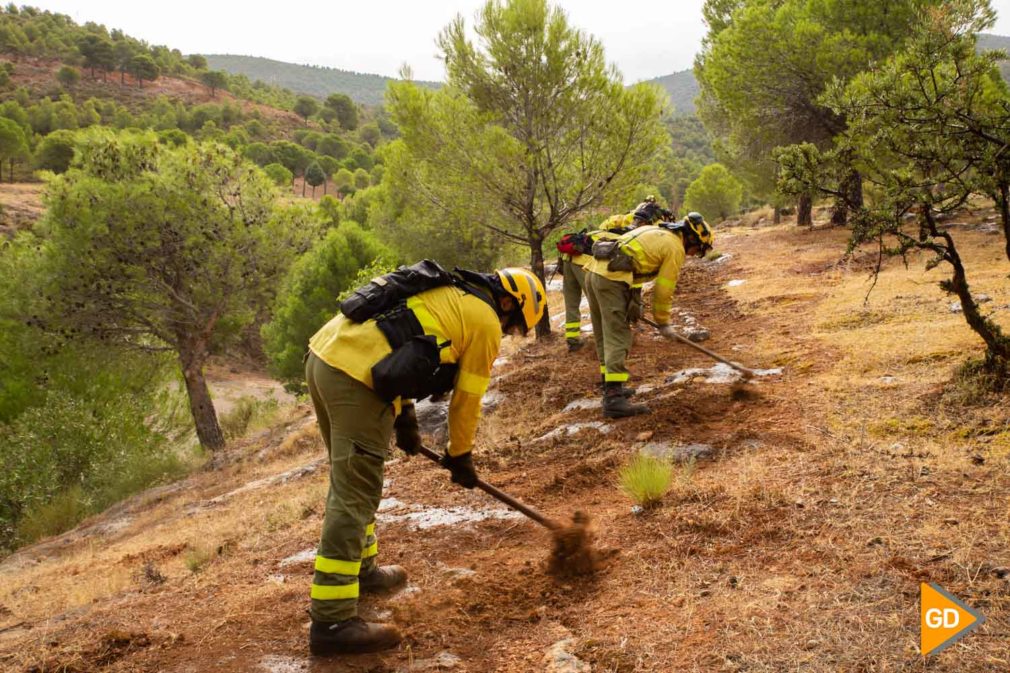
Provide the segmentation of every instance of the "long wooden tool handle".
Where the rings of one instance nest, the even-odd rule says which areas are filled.
[[[538,511],[515,498],[478,478],[475,486],[488,494],[543,526],[554,531],[560,527],[558,523],[546,517]],[[442,460],[440,456],[426,447],[419,447],[420,453],[434,462],[440,464]]]
[[[723,363],[742,373],[748,378],[753,378],[757,374],[752,370],[739,364],[729,360],[718,354],[690,340],[675,331],[673,335],[677,340],[705,354],[715,360]],[[642,321],[658,329],[662,326],[647,318],[642,317]]]

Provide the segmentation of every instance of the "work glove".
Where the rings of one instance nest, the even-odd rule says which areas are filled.
[[[643,305],[642,292],[641,288],[635,288],[630,291],[630,295],[626,310],[627,323],[632,324],[636,323],[643,317]]]
[[[677,333],[673,325],[668,324],[659,326],[659,331],[662,336],[667,339],[674,340],[676,339]]]
[[[452,456],[447,453],[441,459],[440,464],[451,472],[451,481],[465,488],[470,489],[475,487],[478,478],[473,464],[471,451],[459,456]]]
[[[402,406],[401,412],[396,418],[394,422],[394,427],[396,439],[396,445],[407,454],[412,456],[417,454],[422,444],[417,421],[414,404]]]

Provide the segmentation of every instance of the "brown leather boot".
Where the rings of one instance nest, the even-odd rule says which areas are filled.
[[[404,568],[398,565],[385,565],[376,567],[366,574],[359,576],[359,590],[363,593],[379,593],[392,591],[399,588],[407,582],[407,574]]]
[[[650,413],[650,409],[644,405],[636,405],[629,402],[621,383],[607,383],[602,404],[604,417],[609,418],[618,418],[627,417]]]
[[[393,625],[377,623],[369,623],[357,617],[338,622],[312,622],[309,638],[309,648],[312,655],[319,656],[329,656],[341,654],[352,654],[376,652],[392,648],[398,645],[402,638],[398,629]]]

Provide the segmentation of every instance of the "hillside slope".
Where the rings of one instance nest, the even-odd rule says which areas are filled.
[[[324,98],[333,93],[344,93],[359,104],[379,105],[383,103],[386,85],[392,78],[371,74],[359,73],[321,66],[299,65],[260,57],[233,55],[215,55],[206,55],[209,68],[247,76],[251,79],[279,86],[303,94]],[[441,84],[433,82],[418,81],[418,85],[436,88]]]
[[[935,581],[988,616],[986,626],[930,662],[930,671],[1006,671],[1005,622],[1010,613],[1005,492],[1010,486],[1010,433],[1005,405],[961,406],[944,396],[954,369],[980,345],[934,284],[941,272],[923,272],[924,259],[887,263],[867,305],[874,250],[841,262],[843,230],[737,226],[717,232],[722,261],[689,263],[678,286],[677,319],[711,329],[709,347],[753,366],[785,368],[784,374],[750,383],[751,397],[731,396],[730,384],[706,371],[712,363],[639,327],[629,364],[653,416],[600,422],[594,352],[564,354],[563,343],[511,343],[495,371],[491,410],[482,425],[476,461],[485,478],[561,519],[577,508],[592,513],[602,545],[614,551],[606,567],[591,580],[556,580],[543,573],[550,539],[541,528],[505,511],[481,493],[453,488],[444,471],[419,459],[390,461],[379,519],[380,557],[407,566],[412,583],[396,596],[364,600],[364,616],[394,620],[407,632],[404,646],[390,653],[325,662],[307,659],[305,609],[327,478],[319,440],[308,407],[294,408],[285,424],[232,445],[228,465],[130,500],[65,535],[25,549],[0,563],[0,668],[7,670],[105,672],[457,671],[527,673],[572,653],[598,671],[828,672],[918,670],[918,582]],[[618,468],[639,450],[668,451],[691,444],[698,459],[677,469],[674,487],[658,508],[637,516],[615,484]],[[985,212],[955,224],[976,292],[988,293],[996,320],[1010,327],[1007,264]]]

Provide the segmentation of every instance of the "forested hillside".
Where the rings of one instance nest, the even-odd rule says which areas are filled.
[[[300,93],[324,98],[333,93],[345,94],[360,105],[382,105],[387,83],[393,78],[372,74],[360,73],[320,66],[294,64],[261,57],[233,55],[207,54],[206,59],[211,68],[261,81]],[[440,83],[419,81],[419,85],[437,88]]]

